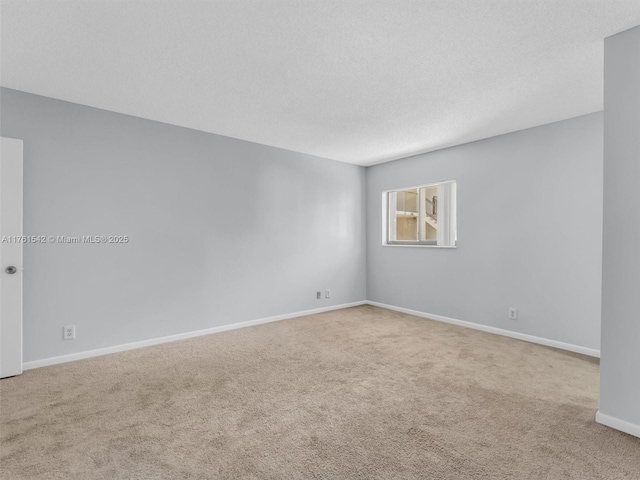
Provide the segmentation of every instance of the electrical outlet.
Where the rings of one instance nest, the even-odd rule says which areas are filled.
[[[321,299],[322,297],[322,293],[321,291],[317,291],[317,299]]]
[[[76,338],[75,325],[69,325],[64,327],[63,328],[63,339],[66,340],[74,339]]]
[[[325,298],[330,298],[330,291],[331,290],[327,289],[325,291]]]
[[[508,318],[512,320],[517,320],[518,316],[518,310],[515,308],[509,308],[508,311]]]

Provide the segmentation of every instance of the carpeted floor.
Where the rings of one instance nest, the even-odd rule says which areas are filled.
[[[369,306],[362,306],[35,370],[0,382],[1,416],[1,479],[38,479],[482,479],[640,479],[640,440],[595,423],[599,366],[593,359],[494,335],[435,322]]]

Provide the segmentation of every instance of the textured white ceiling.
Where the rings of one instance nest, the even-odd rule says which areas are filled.
[[[339,0],[237,0],[233,1],[91,0],[1,0],[1,84],[6,87],[360,165],[369,165],[597,111],[603,106],[603,38],[640,24],[640,0]]]

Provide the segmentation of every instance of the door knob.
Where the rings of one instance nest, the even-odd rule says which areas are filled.
[[[6,273],[10,274],[14,274],[18,271],[17,270],[15,266],[10,266],[5,269]]]

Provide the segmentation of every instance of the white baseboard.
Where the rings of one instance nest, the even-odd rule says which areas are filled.
[[[359,301],[350,303],[308,310],[241,322],[168,336],[86,351],[65,355],[26,362],[23,365],[23,370],[27,370],[89,358],[172,342],[205,335],[267,323],[316,314],[336,310],[367,304],[366,301]]]
[[[600,351],[593,349],[511,331],[460,320],[372,301],[360,301],[350,303],[291,313],[214,327],[206,329],[146,340],[108,347],[38,360],[23,363],[23,370],[27,370],[89,358],[171,342],[210,334],[299,317],[366,304],[437,321],[500,335],[595,357],[600,357]]]
[[[521,333],[475,323],[423,312],[367,300],[366,304],[370,305],[433,320],[473,329],[534,343],[552,347],[599,358],[600,356],[600,351],[595,349],[566,343]]]
[[[634,424],[609,415],[602,414],[599,410],[596,414],[596,422],[623,432],[631,435],[640,438],[640,425]]]

